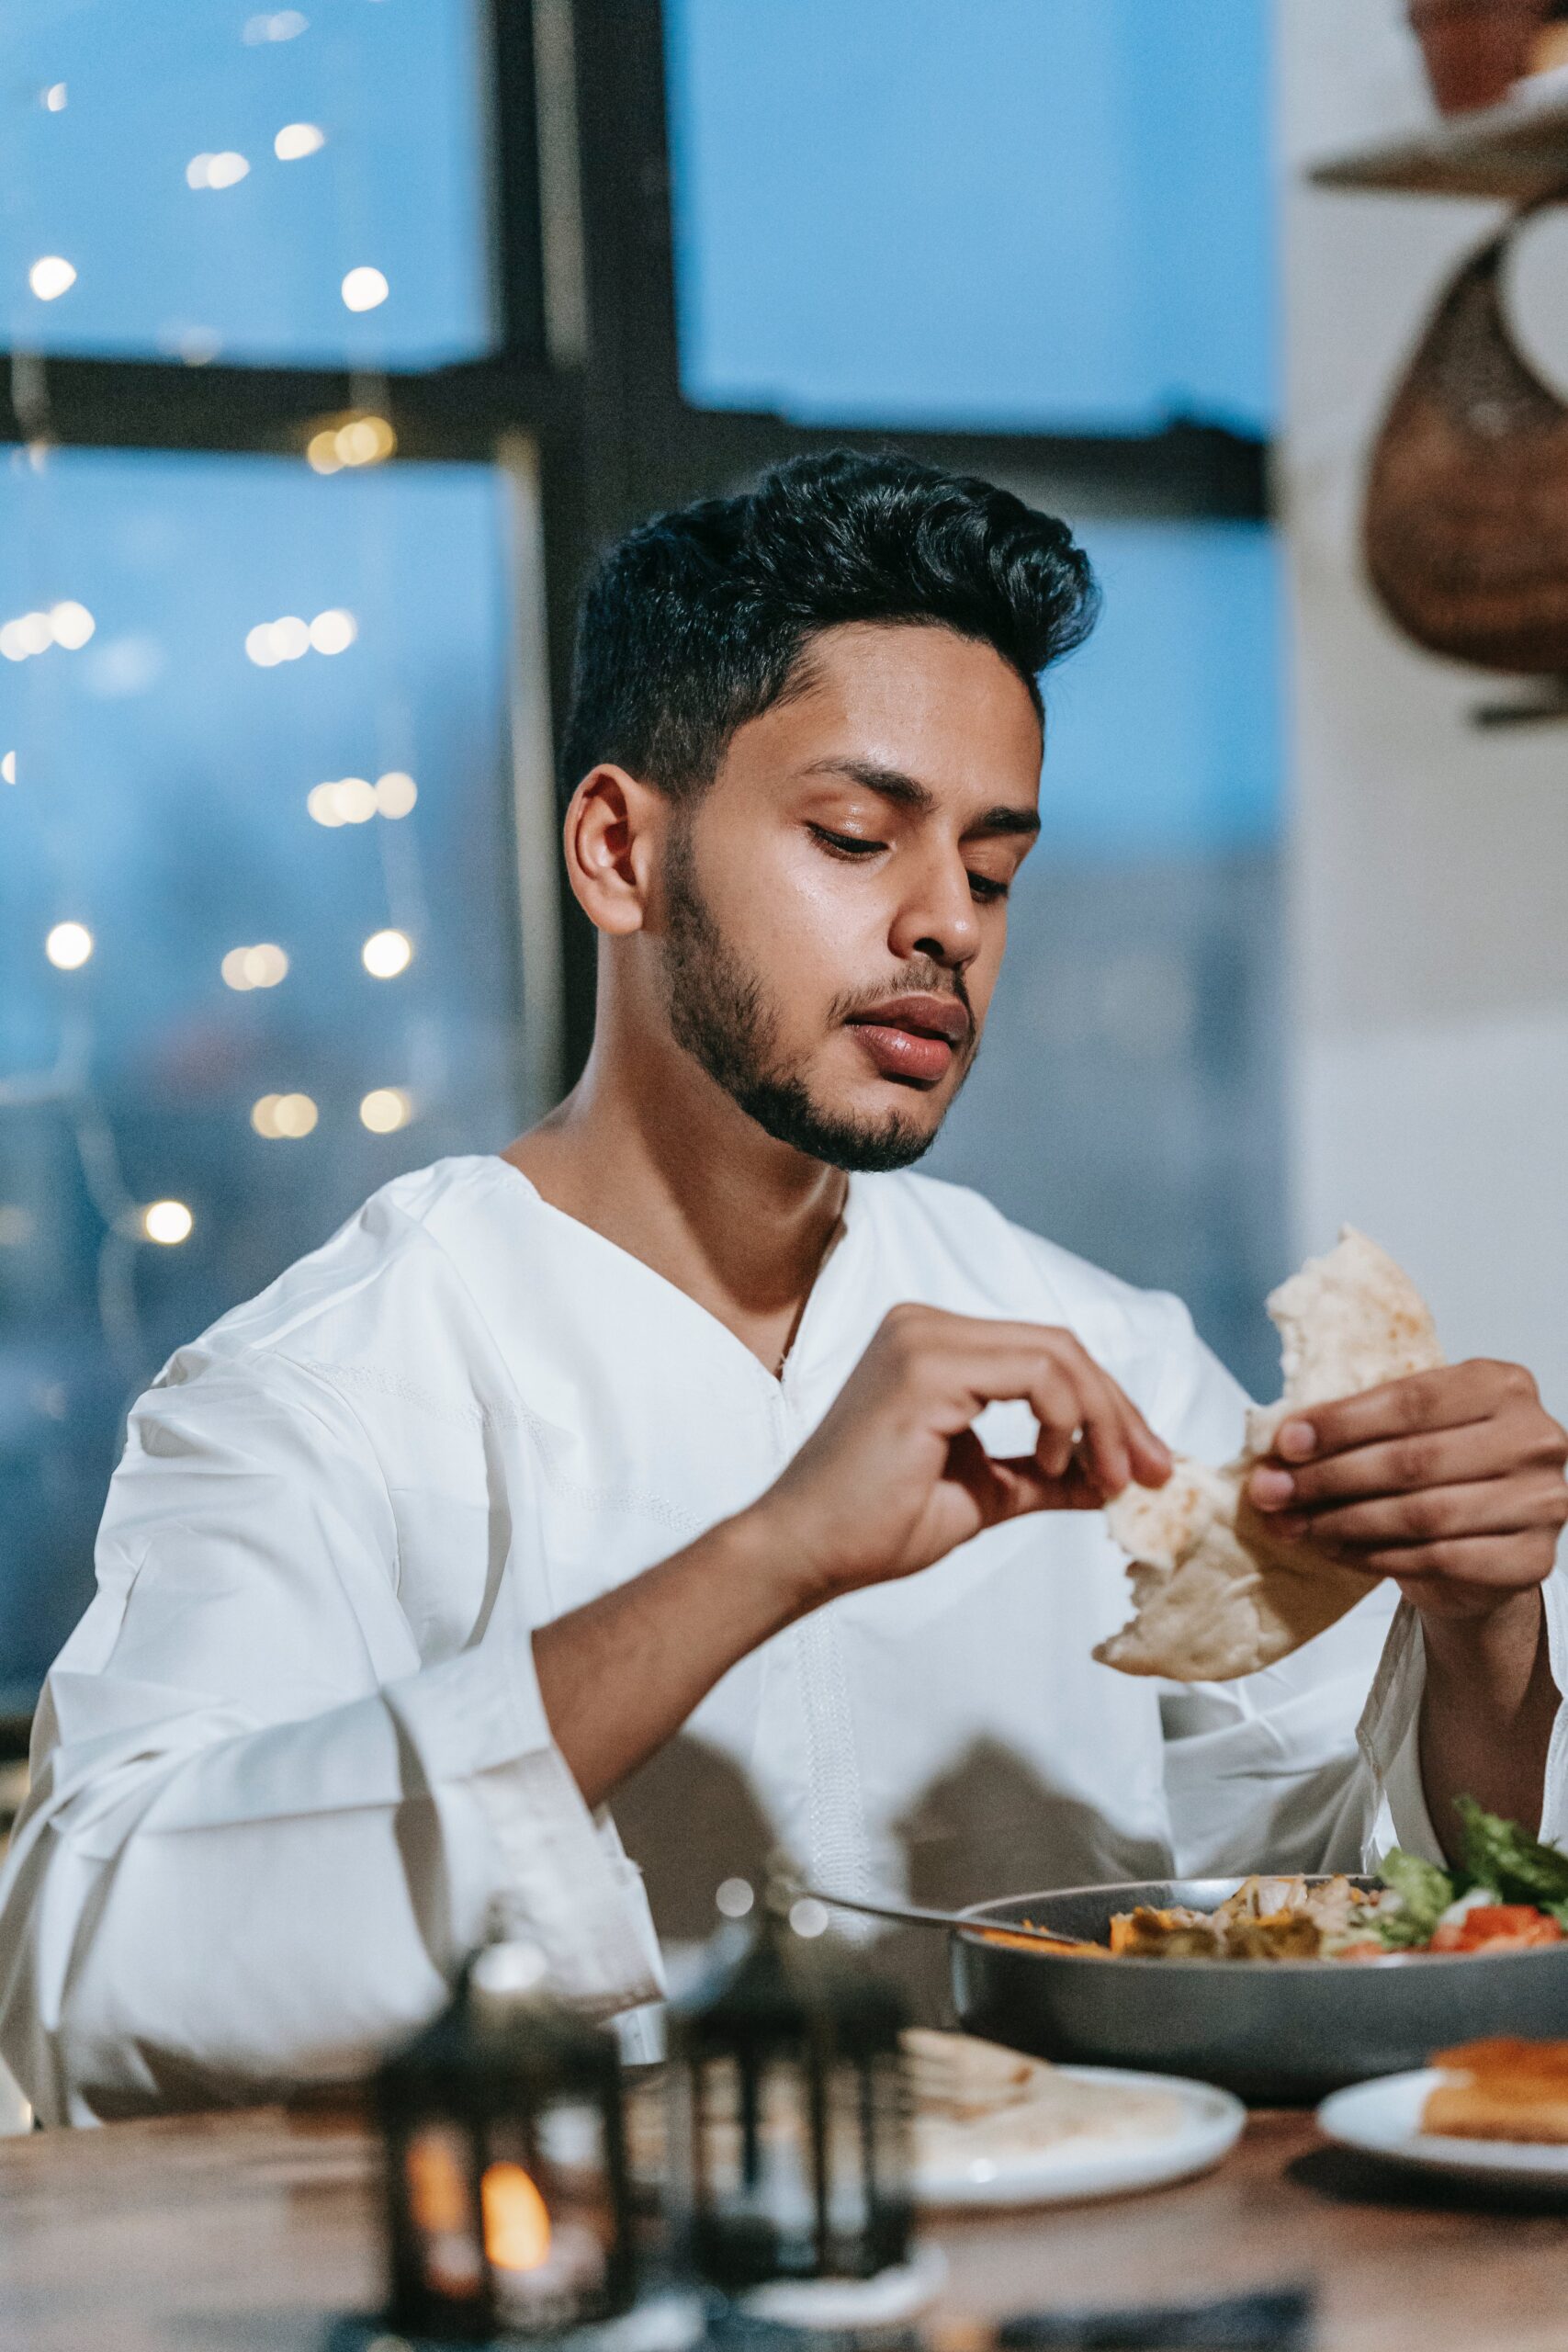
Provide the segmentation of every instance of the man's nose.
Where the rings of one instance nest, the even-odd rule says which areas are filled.
[[[896,916],[889,943],[894,954],[904,962],[924,956],[950,968],[961,968],[972,960],[979,946],[979,930],[969,876],[962,858],[953,855],[925,860]]]

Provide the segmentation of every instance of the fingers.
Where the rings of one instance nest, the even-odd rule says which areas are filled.
[[[1443,1486],[1270,1518],[1270,1529],[1288,1537],[1302,1537],[1337,1556],[1427,1547],[1476,1537],[1540,1532],[1554,1539],[1568,1519],[1568,1488],[1555,1473],[1527,1471],[1512,1476]]]
[[[1248,1486],[1248,1497],[1261,1511],[1295,1510],[1364,1497],[1393,1495],[1495,1476],[1523,1467],[1559,1468],[1568,1456],[1568,1438],[1540,1408],[1524,1412],[1511,1410],[1499,1417],[1452,1429],[1404,1436],[1286,1466],[1272,1461],[1254,1472]]]
[[[1041,1476],[1075,1497],[1059,1507],[1085,1507],[1077,1497],[1092,1488],[1096,1506],[1122,1490],[1131,1479],[1156,1486],[1168,1476],[1171,1456],[1130,1400],[1067,1330],[949,1315],[941,1310],[910,1306],[893,1309],[880,1336],[889,1351],[900,1384],[927,1397],[954,1435],[991,1402],[1026,1401],[1040,1425],[1034,1457]]]
[[[1416,1433],[1455,1429],[1497,1417],[1510,1408],[1540,1408],[1535,1383],[1524,1367],[1486,1360],[1474,1360],[1400,1379],[1332,1404],[1314,1406],[1283,1424],[1275,1441],[1275,1453],[1288,1465]]]

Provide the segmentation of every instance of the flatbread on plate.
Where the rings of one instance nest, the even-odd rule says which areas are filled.
[[[1094,1650],[1096,1658],[1122,1671],[1185,1681],[1230,1679],[1274,1663],[1336,1622],[1368,1592],[1369,1578],[1314,1551],[1307,1540],[1283,1543],[1245,1498],[1246,1480],[1290,1415],[1443,1363],[1430,1311],[1406,1275],[1379,1246],[1348,1226],[1334,1250],[1307,1263],[1269,1295],[1267,1307],[1281,1336],[1284,1395],[1280,1404],[1249,1412],[1245,1453],[1221,1470],[1180,1457],[1167,1486],[1154,1490],[1131,1486],[1106,1510],[1111,1534],[1130,1555],[1134,1618]]]

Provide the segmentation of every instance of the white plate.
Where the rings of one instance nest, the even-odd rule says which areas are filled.
[[[1328,2137],[1365,2154],[1481,2181],[1517,2180],[1568,2188],[1568,2145],[1511,2143],[1422,2134],[1418,2124],[1427,2096],[1441,2077],[1437,2070],[1426,2069],[1371,2080],[1333,2094],[1317,2110],[1318,2123]]]
[[[958,2159],[917,2163],[912,2182],[917,2204],[938,2208],[1024,2206],[1116,2196],[1182,2179],[1212,2167],[1235,2145],[1247,2120],[1241,2101],[1213,2086],[1184,2078],[1105,2068],[1065,2066],[1054,2070],[1067,2081],[1172,2093],[1181,2110],[1174,2128],[1158,2136],[1098,2139],[1080,2133],[1043,2150],[985,2150],[983,2122],[965,2128],[964,2136],[974,2142],[974,2153]]]

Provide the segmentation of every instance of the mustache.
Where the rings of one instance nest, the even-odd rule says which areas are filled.
[[[916,959],[897,974],[878,984],[846,992],[834,1001],[829,1016],[838,1023],[853,1020],[899,996],[923,994],[953,999],[963,1007],[968,1018],[970,1043],[976,1038],[978,1026],[962,973],[953,971],[929,959]]]

